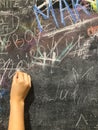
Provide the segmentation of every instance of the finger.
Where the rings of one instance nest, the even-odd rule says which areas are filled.
[[[19,72],[18,70],[17,74],[18,76],[18,80],[23,81],[24,80],[24,76],[23,72]]]
[[[28,75],[29,87],[31,87],[31,79],[30,75]]]
[[[18,79],[18,73],[16,72],[13,77],[13,80]]]
[[[26,73],[22,74],[24,75],[24,79],[25,83],[29,84],[27,83],[29,83],[28,79],[28,75]]]

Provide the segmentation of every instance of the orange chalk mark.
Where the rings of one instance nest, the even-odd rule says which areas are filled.
[[[24,44],[24,40],[22,39],[18,39],[16,42],[17,47],[18,46],[22,46]]]
[[[98,31],[98,26],[97,26],[92,27],[91,25],[91,27],[87,29],[87,32],[88,36],[95,35]]]

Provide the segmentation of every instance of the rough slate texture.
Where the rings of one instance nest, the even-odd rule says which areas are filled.
[[[4,2],[1,0],[0,9],[0,48],[0,130],[7,130],[8,125],[9,107],[9,99],[10,89],[12,77],[14,73],[18,68],[30,74],[32,78],[32,88],[26,100],[25,109],[25,120],[26,130],[98,130],[98,50],[98,35],[96,30],[95,36],[88,36],[87,31],[91,26],[98,26],[98,13],[91,11],[89,16],[82,11],[79,11],[80,17],[81,20],[74,24],[72,22],[69,18],[65,18],[66,26],[61,25],[59,9],[55,9],[55,13],[60,27],[56,28],[52,15],[48,20],[45,20],[40,17],[40,20],[43,26],[44,31],[40,34],[36,22],[36,18],[32,9],[33,2],[29,0],[17,0],[17,2],[9,0]],[[64,14],[65,17],[68,16],[67,10]]]

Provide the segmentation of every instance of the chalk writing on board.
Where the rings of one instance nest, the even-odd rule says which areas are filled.
[[[3,8],[8,8],[6,9],[11,8],[12,8],[15,3],[15,0],[11,1],[13,0],[1,0],[0,3],[0,9]]]
[[[19,37],[18,34],[14,33],[13,35],[9,35],[9,38],[8,36],[7,40],[3,38],[2,40],[1,38],[1,43],[0,50],[1,48],[1,53],[3,53],[3,50],[6,50],[6,54],[7,52],[6,48],[10,47],[13,43],[17,49],[22,51],[24,50],[23,46],[28,45],[26,46],[30,46],[28,51],[25,52],[25,57],[28,57],[29,54],[31,61],[32,66],[34,64],[45,67],[46,66],[53,66],[61,63],[61,62],[66,56],[71,55],[75,57],[76,56],[80,57],[84,59],[88,57],[89,56],[88,54],[90,43],[91,40],[89,39],[85,41],[84,40],[84,44],[81,44],[84,37],[79,35],[77,40],[75,43],[73,37],[70,39],[72,39],[70,43],[68,43],[67,39],[66,42],[64,49],[60,52],[58,51],[59,49],[60,41],[61,43],[66,34],[65,32],[64,34],[58,41],[54,40],[54,36],[52,42],[50,48],[49,45],[45,46],[41,45],[40,42],[40,35],[38,39],[35,38],[32,31],[31,30],[27,30],[24,35],[24,37]],[[19,54],[17,54],[17,58],[19,59]],[[33,47],[34,45],[36,49],[33,49]],[[11,41],[9,40],[12,39]],[[48,48],[48,51],[45,50],[47,50]],[[47,49],[46,48],[47,46]]]
[[[0,10],[5,10],[3,11],[8,10],[12,10],[13,9],[22,7],[30,4],[31,2],[31,4],[35,4],[36,2],[36,0],[31,1],[33,0],[16,0],[18,1],[14,0],[0,0]],[[23,4],[23,2],[24,2],[24,3]]]
[[[24,70],[24,65],[28,67],[28,63],[24,60],[20,60],[15,67],[14,63],[12,59],[8,59],[6,62],[4,59],[0,59],[0,65],[2,65],[1,69],[0,67],[0,72],[2,73],[0,81],[0,85],[1,85],[6,74],[7,74],[9,79],[11,79],[15,72],[15,71],[19,69],[20,70]]]
[[[5,36],[13,33],[18,29],[19,25],[19,17],[17,16],[15,16],[11,14],[5,14],[7,13],[3,14],[1,12],[0,17],[0,36]]]
[[[44,36],[42,37],[49,36],[50,37],[54,35],[62,32],[67,31],[66,34],[70,34],[72,32],[78,31],[80,27],[81,27],[85,24],[92,22],[98,19],[97,17],[90,19],[86,19],[77,23],[74,24],[72,23],[73,24],[62,28],[53,30],[51,28],[52,31],[47,30],[47,32],[45,29],[46,33],[42,35]],[[65,19],[66,19],[66,18],[65,17]]]
[[[97,78],[98,80],[97,54],[95,52],[93,57],[93,53],[97,50],[90,50],[90,44],[96,42],[97,45],[97,37],[94,42],[94,35],[98,36],[96,28],[93,36],[87,34],[87,29],[97,26],[98,18],[96,12],[91,12],[89,6],[81,4],[85,0],[46,0],[39,1],[41,0],[0,0],[0,10],[2,10],[0,13],[0,28],[1,26],[0,35],[0,130],[4,125],[4,130],[7,128],[8,115],[3,113],[8,113],[9,110],[8,105],[9,93],[10,85],[12,77],[17,69],[21,70],[25,72],[30,73],[33,81],[35,97],[34,102],[30,104],[30,107],[27,106],[28,111],[29,109],[31,129],[34,127],[35,130],[40,129],[67,130],[71,129],[81,130],[89,130],[98,129],[98,114],[97,110],[98,102],[98,91],[97,87],[98,85]],[[39,20],[43,32],[37,29],[37,22]],[[29,102],[32,102],[33,93],[31,93]],[[34,13],[33,7],[36,7],[40,12],[36,11],[36,9]],[[47,18],[47,21],[41,18]],[[95,59],[91,60],[90,61],[90,57]],[[28,113],[25,113],[27,118]],[[29,126],[28,122],[25,124]],[[43,5],[45,10],[42,9]],[[55,9],[55,6],[59,7]],[[34,15],[35,12],[38,15]],[[35,3],[36,5],[32,7]],[[27,100],[27,105],[29,103]],[[8,96],[6,93],[7,90]]]
[[[72,1],[72,4],[75,11],[75,15],[72,10],[69,6],[66,0],[63,0],[64,4],[65,4],[65,8],[62,7],[62,2],[63,1],[59,0],[60,13],[61,19],[61,23],[65,26],[64,14],[64,10],[65,12],[66,10],[70,13],[70,17],[71,17],[73,22],[76,23],[80,18],[79,14],[78,7],[81,8],[88,16],[90,14],[85,7],[83,7],[80,3],[79,5],[79,0],[75,3]],[[33,8],[37,21],[39,30],[41,31],[44,29],[42,27],[39,19],[38,14],[41,14],[42,15],[44,19],[49,19],[49,12],[51,11],[53,18],[57,27],[59,27],[59,25],[54,11],[52,3],[52,0],[48,0],[50,1],[47,1],[47,7],[48,5],[47,11],[47,15],[45,15],[35,4]]]
[[[60,55],[59,54],[58,59],[60,59],[61,62],[68,54],[69,56],[74,47],[76,47],[76,45],[80,43],[80,41],[82,38],[80,35],[75,43],[74,41],[73,43],[74,39],[72,36],[72,40],[70,44],[67,44],[66,48],[64,48],[64,49]]]
[[[69,86],[68,88],[66,85],[67,84],[64,84],[64,81],[67,79],[64,79],[64,78],[59,81],[57,86],[56,87],[55,92],[54,90],[53,96],[47,95],[46,94],[44,95],[42,100],[44,101],[42,102],[46,102],[49,101],[47,102],[59,100],[60,101],[64,101],[66,102],[69,97],[70,94],[70,98],[73,99],[74,103],[78,102],[77,103],[77,105],[80,104],[86,104],[84,103],[88,100],[89,96],[90,95],[88,95],[81,97],[79,93],[80,86],[79,82],[84,78],[90,81],[91,79],[90,80],[90,75],[92,75],[94,68],[93,66],[91,67],[90,68],[86,70],[86,72],[81,74],[80,72],[80,74],[75,70],[77,69],[73,68],[72,69],[71,77],[69,76],[70,77],[68,81],[67,80],[66,83],[68,82]],[[72,82],[73,90],[70,90],[70,87],[69,80]],[[92,95],[90,98],[91,101],[96,100],[96,98]],[[62,87],[62,84],[65,86]]]
[[[81,120],[83,120],[85,125],[88,125],[88,123],[86,119],[83,114],[81,114],[76,124],[76,127],[78,127],[81,122]]]
[[[76,49],[69,54],[75,57],[77,56],[81,58],[86,59],[90,56],[89,51],[90,44],[92,40],[90,39],[85,40],[83,44],[82,38],[83,40],[83,37],[79,36],[80,37],[78,43],[75,48]]]
[[[31,57],[32,61],[32,64],[35,64],[43,66],[47,65],[45,66],[50,66],[54,64],[54,62],[56,66],[56,64],[60,64],[60,63],[71,51],[78,43],[79,40],[77,40],[74,44],[73,40],[74,42],[74,38],[72,37],[71,43],[66,43],[65,48],[64,46],[64,50],[61,50],[63,51],[59,53],[58,50],[59,50],[58,45],[60,45],[60,43],[63,39],[65,35],[64,35],[57,41],[53,40],[52,43],[51,48],[48,47],[48,51],[49,50],[47,54],[46,49],[47,48],[41,45],[38,45],[37,41],[36,44],[36,51],[33,49],[30,50]]]

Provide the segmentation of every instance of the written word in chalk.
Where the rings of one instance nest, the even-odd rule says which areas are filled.
[[[85,8],[87,7],[82,6],[79,2],[81,0],[77,0],[75,3],[74,0],[71,0],[73,8],[73,9],[71,9],[67,1],[66,3],[66,0],[59,0],[59,8],[60,12],[61,22],[65,27],[66,24],[64,18],[64,11],[68,11],[68,14],[69,12],[71,18],[73,22],[74,23],[75,23],[80,20],[79,10],[77,9],[80,9],[84,11],[84,13],[87,13],[85,14],[90,15],[89,11]],[[47,11],[46,9],[47,13],[48,14],[44,14],[36,5],[33,6],[34,14],[35,14],[38,25],[38,27],[41,33],[43,30],[43,28],[40,22],[39,17],[38,15],[40,14],[45,19],[49,19],[49,13],[51,12],[53,18],[55,22],[57,28],[58,27],[59,29],[59,25],[56,17],[55,12],[53,8],[52,0],[47,0]],[[63,5],[64,3],[65,7],[63,9]],[[74,9],[74,11],[72,10]]]

